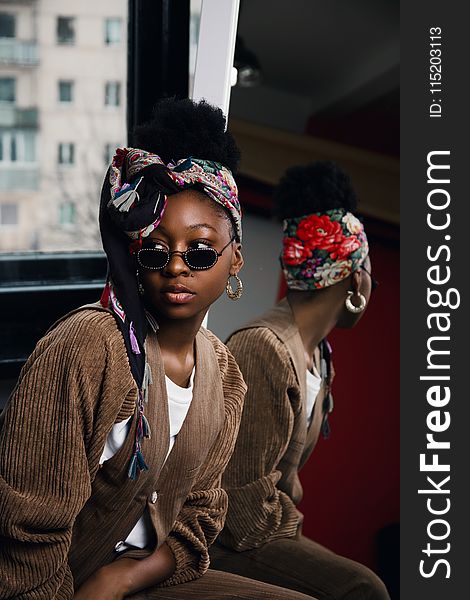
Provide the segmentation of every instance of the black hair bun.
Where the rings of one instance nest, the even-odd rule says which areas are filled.
[[[136,127],[131,138],[131,146],[139,148],[159,155],[166,163],[190,157],[218,162],[235,173],[240,159],[240,153],[234,139],[230,133],[225,130],[225,118],[221,110],[204,101],[196,102],[189,99],[166,98],[158,102],[154,109],[152,119],[144,124]]]
[[[335,208],[343,208],[348,211],[355,212],[357,204],[357,199],[349,176],[345,173],[332,161],[317,161],[304,166],[296,166],[289,168],[281,179],[274,196],[276,211],[281,219],[297,217],[317,212],[323,212]]]

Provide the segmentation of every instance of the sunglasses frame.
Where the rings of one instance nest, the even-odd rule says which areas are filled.
[[[184,251],[170,251],[159,248],[146,248],[144,247],[138,250],[137,255],[137,261],[140,267],[147,270],[162,270],[168,265],[173,255],[179,255],[190,270],[207,270],[213,267],[217,264],[218,259],[224,251],[236,238],[232,237],[228,243],[224,246],[219,253],[215,248],[210,247],[204,248],[189,248]],[[158,252],[167,255],[167,259],[164,265],[160,267],[150,267],[143,264],[140,259],[140,253],[145,250]],[[211,251],[214,256],[214,261],[210,266],[198,267],[192,266],[188,261],[188,254],[200,251]]]

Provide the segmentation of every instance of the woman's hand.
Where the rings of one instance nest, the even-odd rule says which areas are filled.
[[[131,562],[135,563],[136,561],[129,559],[125,559],[116,561],[101,568],[88,578],[80,587],[74,595],[73,600],[121,600],[129,593],[130,587],[130,582],[128,578],[128,570]]]
[[[75,594],[73,600],[122,600],[126,595],[130,595],[163,581],[172,575],[176,566],[174,555],[167,544],[163,543],[161,547],[146,558],[141,560],[122,557],[99,569],[82,584]]]

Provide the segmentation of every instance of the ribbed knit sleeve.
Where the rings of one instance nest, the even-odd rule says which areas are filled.
[[[74,521],[90,494],[92,480],[98,466],[100,447],[133,385],[129,370],[125,368],[127,361],[124,344],[111,315],[97,311],[80,311],[63,320],[39,342],[23,369],[16,387],[3,413],[0,428],[0,597],[30,600],[71,599],[73,595],[73,582],[67,559]],[[101,424],[98,431],[95,426],[98,416]]]
[[[209,548],[223,527],[227,511],[227,494],[221,487],[221,477],[233,451],[239,427],[246,387],[238,367],[233,357],[222,342],[208,331],[207,334],[215,349],[221,373],[224,396],[225,414],[224,424],[206,458],[194,486],[176,520],[169,536],[166,541],[176,558],[176,569],[172,577],[161,584],[163,586],[175,585],[196,579],[205,573],[209,567]]]
[[[224,529],[219,538],[220,542],[230,548],[240,551],[256,548],[273,539],[294,536],[298,525],[298,514],[290,497],[276,487],[282,473],[277,468],[289,444],[295,417],[290,395],[298,387],[288,353],[281,341],[268,328],[259,327],[239,331],[228,340],[228,346],[238,363],[248,387],[238,438],[232,458],[223,476],[222,484],[227,491],[229,499],[229,509]]]

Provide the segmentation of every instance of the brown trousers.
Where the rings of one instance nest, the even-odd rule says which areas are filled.
[[[247,579],[239,576],[210,569],[201,577],[194,581],[165,588],[151,588],[128,597],[132,600],[184,600],[195,598],[203,600],[312,600],[309,596],[294,591]]]
[[[382,581],[368,568],[356,562],[338,555],[302,535],[295,538],[285,538],[269,542],[257,549],[240,552],[230,550],[216,543],[211,548],[211,566],[219,570],[233,573],[297,591],[320,600],[390,600],[388,593]]]

